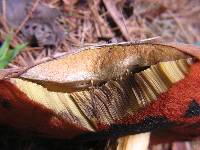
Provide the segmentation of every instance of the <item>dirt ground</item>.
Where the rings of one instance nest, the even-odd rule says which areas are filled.
[[[200,41],[200,0],[116,0],[38,0],[34,1],[33,6],[37,7],[41,2],[45,2],[50,7],[54,7],[60,10],[61,14],[56,20],[64,34],[62,42],[53,48],[48,48],[38,45],[27,46],[9,65],[10,68],[18,68],[32,65],[53,57],[64,54],[73,53],[79,48],[90,45],[94,45],[98,43],[106,43],[126,41],[138,41],[152,38],[153,41],[175,42],[196,43]],[[52,139],[41,138],[29,136],[17,136],[9,129],[1,132],[0,139],[0,149],[36,150],[59,149],[78,149],[82,150],[87,149],[111,149],[115,149],[117,143],[115,138],[103,141],[98,141],[83,143],[77,143],[73,141],[63,141]],[[183,146],[187,150],[197,150],[200,144],[197,140],[191,142],[173,143],[166,144],[153,147],[152,150],[178,150],[177,147]],[[11,29],[4,21],[1,16],[0,29],[0,40],[4,41],[7,34]],[[15,34],[11,45],[15,45],[24,40],[17,34]],[[31,16],[31,13],[26,15],[28,20]],[[23,23],[22,26],[17,28],[15,31],[19,30],[23,27]]]

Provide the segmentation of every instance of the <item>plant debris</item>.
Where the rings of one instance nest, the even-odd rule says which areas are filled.
[[[63,39],[64,34],[62,30],[56,22],[56,19],[60,14],[59,10],[55,8],[50,8],[49,6],[42,3],[38,3],[32,13],[28,13],[31,9],[33,4],[33,0],[32,1],[26,0],[19,0],[21,1],[15,0],[7,0],[5,4],[5,6],[3,5],[3,1],[1,1],[0,6],[0,13],[3,14],[5,13],[6,18],[3,20],[6,20],[6,24],[11,28],[17,29],[17,34],[19,31],[19,35],[22,39],[22,40],[30,43],[30,46],[36,47],[37,46],[42,46],[51,48],[55,48],[60,44]],[[28,19],[26,19],[26,15],[28,14],[30,15]],[[5,7],[6,12],[3,11],[3,6]]]

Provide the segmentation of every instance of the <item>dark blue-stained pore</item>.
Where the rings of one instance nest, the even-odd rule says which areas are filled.
[[[184,116],[187,117],[199,116],[200,114],[200,105],[196,102],[197,101],[193,99],[191,103],[190,103],[186,112]]]

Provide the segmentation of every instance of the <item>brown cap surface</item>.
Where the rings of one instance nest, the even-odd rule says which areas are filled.
[[[111,79],[116,78],[123,75],[128,71],[132,71],[134,74],[134,70],[141,67],[148,66],[155,64],[162,61],[168,61],[186,58],[188,56],[182,52],[178,51],[178,46],[176,47],[165,44],[152,44],[148,43],[138,44],[117,44],[105,46],[87,48],[80,52],[75,54],[69,55],[59,59],[40,64],[26,71],[21,77],[28,79],[35,80],[52,82],[61,83],[68,83],[92,81],[96,82],[103,81]]]

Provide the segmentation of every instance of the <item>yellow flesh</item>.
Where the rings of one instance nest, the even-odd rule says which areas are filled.
[[[96,87],[93,89],[70,93],[55,92],[49,91],[45,88],[35,83],[17,78],[12,78],[11,81],[14,84],[22,91],[32,100],[42,105],[47,108],[52,110],[60,117],[66,121],[86,128],[91,131],[95,131],[96,125],[99,122],[107,124],[112,124],[114,120],[122,118],[127,115],[136,112],[140,108],[145,106],[157,98],[158,95],[168,90],[171,86],[173,84],[179,81],[185,77],[189,70],[189,67],[192,62],[188,59],[189,60],[183,60],[164,62],[154,65],[147,69],[138,73],[132,74],[125,78],[126,79],[108,81],[106,84],[100,87]]]

